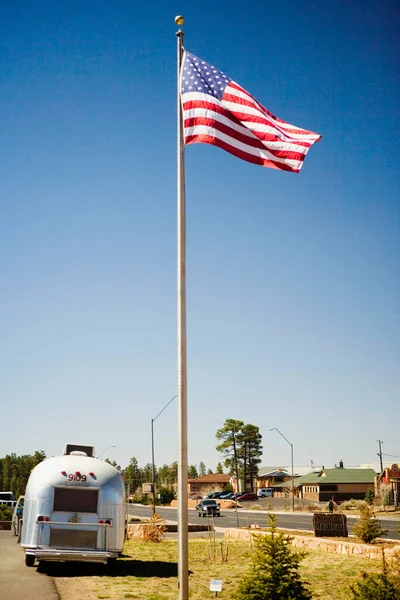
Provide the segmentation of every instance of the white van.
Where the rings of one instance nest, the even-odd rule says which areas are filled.
[[[273,497],[274,493],[274,492],[273,488],[259,488],[257,491],[257,496],[260,498],[269,497]]]

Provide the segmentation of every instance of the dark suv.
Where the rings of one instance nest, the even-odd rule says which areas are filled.
[[[199,516],[205,517],[207,515],[216,516],[220,516],[220,505],[213,499],[203,499],[200,503],[196,505],[195,509],[197,510]]]

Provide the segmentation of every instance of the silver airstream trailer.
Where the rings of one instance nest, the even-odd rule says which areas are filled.
[[[25,564],[32,567],[36,561],[77,561],[107,563],[112,561],[122,552],[124,543],[126,510],[124,485],[120,471],[107,462],[94,458],[94,447],[75,444],[66,444],[63,455],[46,460],[38,464],[31,472],[25,494],[21,538],[21,545],[25,550]]]

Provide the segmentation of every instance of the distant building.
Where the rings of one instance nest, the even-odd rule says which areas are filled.
[[[396,510],[398,509],[400,501],[400,469],[398,463],[392,463],[389,468],[386,467],[382,473],[375,478],[375,494],[381,497],[384,504],[393,504]]]
[[[368,489],[374,489],[375,478],[377,474],[373,469],[351,468],[340,467],[326,469],[323,467],[316,472],[314,471],[295,479],[294,485],[299,498],[322,502],[328,501],[333,497],[336,502],[352,499],[364,499]],[[279,489],[282,490],[281,495],[285,495],[285,484],[281,484],[276,487],[277,495],[279,495]]]
[[[188,491],[189,497],[204,496],[212,492],[223,491],[229,483],[230,485],[231,475],[227,474],[208,474],[197,477],[188,479]]]
[[[279,467],[263,467],[259,469],[256,480],[256,488],[268,488],[283,483],[287,481],[291,481],[291,476],[285,468]]]
[[[291,486],[291,467],[286,467],[267,466],[259,468],[255,483],[256,489],[261,488],[274,487],[282,483],[289,482],[289,486]],[[309,472],[311,468],[308,466],[293,466],[294,479]]]

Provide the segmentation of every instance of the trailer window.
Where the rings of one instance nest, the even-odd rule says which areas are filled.
[[[98,495],[98,490],[90,489],[60,488],[55,488],[54,493],[54,500],[53,511],[77,512],[92,513],[97,513]]]

